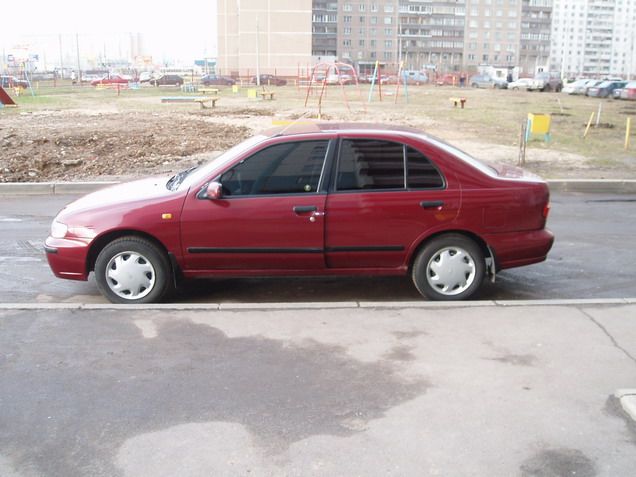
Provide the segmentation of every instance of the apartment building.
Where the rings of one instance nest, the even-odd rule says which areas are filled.
[[[464,62],[465,0],[431,1],[426,2],[410,0],[400,0],[399,13],[399,30],[398,34],[400,38],[399,55],[404,62],[405,68],[413,70],[433,67],[440,72],[457,71],[463,68]]]
[[[356,65],[361,74],[371,73],[377,60],[382,64],[396,64],[398,60],[398,0],[354,0],[356,1],[342,0],[338,3],[338,41],[337,54],[340,59]]]
[[[320,0],[314,0],[312,10],[312,55],[314,58],[314,62],[329,61],[334,61],[337,57],[337,43],[338,39],[337,35],[338,29],[338,2],[335,0],[330,1]]]
[[[217,0],[218,51],[217,70],[223,74],[247,75],[256,73],[257,67],[260,72],[288,76],[295,76],[299,68],[311,63],[312,39],[312,0],[226,0]]]
[[[601,77],[610,76],[633,77],[636,73],[635,33],[636,25],[636,0],[554,0],[552,25],[551,68],[560,71],[567,77]]]

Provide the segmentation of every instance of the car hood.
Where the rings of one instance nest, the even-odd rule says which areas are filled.
[[[69,204],[60,212],[59,217],[85,212],[96,211],[104,209],[113,209],[125,204],[127,207],[134,203],[148,201],[152,201],[166,197],[175,197],[178,192],[167,189],[166,186],[169,176],[158,176],[130,182],[119,184],[102,189],[84,196]]]

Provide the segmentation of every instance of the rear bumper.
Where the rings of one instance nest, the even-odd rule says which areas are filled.
[[[545,260],[554,242],[554,234],[548,229],[531,231],[485,235],[484,238],[494,253],[497,270],[501,270],[516,267],[537,263]]]
[[[89,246],[89,242],[85,242],[78,239],[60,239],[48,237],[45,243],[44,249],[50,267],[56,277],[67,279],[85,281],[88,279],[88,273],[86,261]]]

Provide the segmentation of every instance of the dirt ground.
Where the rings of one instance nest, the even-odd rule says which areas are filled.
[[[205,160],[230,147],[250,135],[252,131],[246,127],[209,122],[204,115],[183,113],[138,113],[132,112],[112,114],[104,113],[90,114],[80,111],[46,111],[0,119],[0,182],[103,180],[155,173],[174,171]]]
[[[188,108],[152,109],[158,100],[152,97],[136,101],[134,110],[104,106],[100,108],[47,109],[22,110],[16,114],[0,114],[0,182],[88,181],[93,180],[124,180],[152,174],[175,172],[210,159],[247,137],[272,125],[272,119],[278,115],[290,120],[301,116],[298,109],[285,108],[278,100],[275,107],[261,103],[250,105],[225,96],[221,108],[205,110]],[[378,110],[352,113],[332,107],[328,119],[350,121],[366,121],[402,124],[422,129],[451,143],[480,159],[512,165],[517,165],[519,154],[516,134],[501,133],[502,137],[510,138],[503,144],[495,144],[482,138],[480,129],[467,123],[458,128],[438,120],[434,114],[424,116],[396,110]],[[527,150],[527,162],[524,167],[546,178],[630,178],[636,176],[636,161],[632,158],[614,161],[610,164],[536,143]]]

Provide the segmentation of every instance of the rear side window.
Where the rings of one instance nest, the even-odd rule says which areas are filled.
[[[424,189],[435,188],[440,188],[444,187],[444,181],[440,173],[430,160],[420,152],[412,148],[407,146],[406,151],[408,174],[408,188]]]
[[[341,144],[339,159],[337,179],[337,190],[386,189],[401,189],[405,188],[404,171],[403,144],[378,140],[368,140],[343,140]]]
[[[435,166],[421,152],[403,144],[389,141],[377,140],[353,140],[347,139],[342,141],[340,150],[336,183],[337,191],[398,189],[413,188],[440,188],[444,186],[444,180]]]
[[[329,141],[298,141],[271,146],[254,154],[223,174],[220,179],[225,195],[232,196],[311,193],[316,193],[320,178]]]

